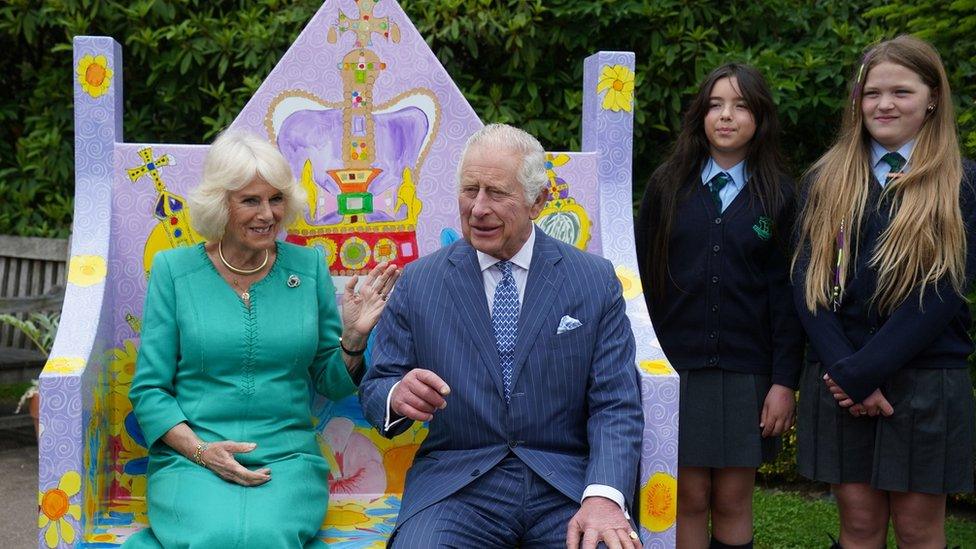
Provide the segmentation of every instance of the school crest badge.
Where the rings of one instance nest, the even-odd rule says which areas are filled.
[[[772,229],[772,220],[766,216],[759,216],[756,223],[752,227],[752,228],[759,238],[764,241],[768,241],[771,237]]]

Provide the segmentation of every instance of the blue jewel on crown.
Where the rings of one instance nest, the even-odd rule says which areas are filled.
[[[295,288],[299,286],[301,282],[300,278],[297,275],[293,274],[288,277],[286,284],[290,288]]]

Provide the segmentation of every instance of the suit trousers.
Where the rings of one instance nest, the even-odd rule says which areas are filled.
[[[398,526],[391,539],[389,546],[396,549],[443,548],[487,549],[492,548],[564,548],[568,522],[581,506],[557,490],[536,474],[514,454],[510,454],[496,466],[454,494],[420,511]]]

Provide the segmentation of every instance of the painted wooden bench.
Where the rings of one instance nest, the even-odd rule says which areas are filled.
[[[41,379],[40,493],[40,547],[115,547],[146,522],[146,448],[127,397],[137,351],[146,272],[155,251],[201,242],[189,225],[185,196],[199,179],[207,146],[125,142],[122,133],[122,48],[109,37],[77,37],[74,41],[76,156],[76,192],[73,240],[61,330]],[[397,3],[391,0],[329,1],[319,10],[231,126],[256,132],[279,146],[310,198],[304,214],[283,238],[323,249],[339,288],[344,277],[363,272],[382,259],[405,264],[459,238],[454,170],[465,139],[483,125]],[[552,152],[548,155],[551,198],[537,223],[550,234],[613,261],[621,281],[637,343],[645,419],[639,490],[641,536],[649,546],[673,546],[674,537],[678,380],[657,345],[644,303],[634,253],[631,195],[634,55],[602,51],[585,60],[582,152]],[[334,403],[317,397],[312,408],[323,452],[332,465],[330,505],[319,536],[334,548],[382,547],[394,526],[406,471],[427,430],[420,424],[392,440],[381,438],[364,420],[355,397]]]

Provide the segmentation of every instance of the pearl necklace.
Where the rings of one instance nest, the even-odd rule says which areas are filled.
[[[218,242],[218,255],[223,265],[231,271],[238,274],[244,275],[248,275],[256,273],[262,270],[267,265],[270,255],[269,250],[266,249],[264,259],[261,265],[256,268],[248,270],[236,267],[230,264],[225,258],[222,253],[222,240]]]

